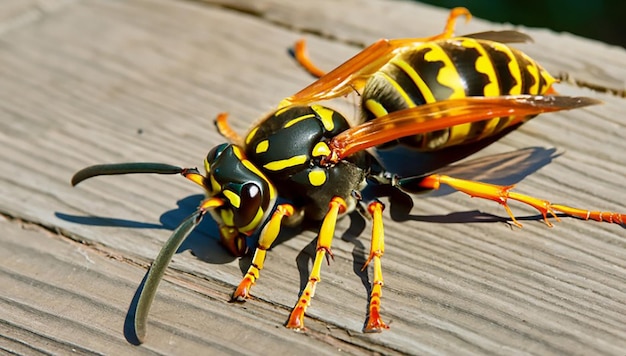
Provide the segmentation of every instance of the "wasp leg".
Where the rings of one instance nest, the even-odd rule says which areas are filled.
[[[219,113],[214,122],[219,133],[231,143],[239,146],[243,148],[244,141],[242,137],[230,126],[227,120],[228,118],[228,113]]]
[[[306,42],[304,39],[300,39],[295,43],[294,48],[294,58],[298,64],[310,74],[314,77],[319,78],[327,73],[312,63],[307,53],[306,46]]]
[[[380,39],[357,54],[333,70],[323,75],[316,81],[292,96],[285,99],[279,104],[279,109],[291,105],[305,105],[313,102],[327,100],[347,95],[354,90],[360,92],[369,77],[377,71],[390,60],[400,51],[407,48],[413,47],[425,42],[452,37],[457,17],[464,16],[469,20],[472,16],[466,8],[455,8],[451,12],[443,32],[434,36],[423,38]],[[309,62],[311,68],[307,69],[308,64],[303,65],[310,73],[314,66]],[[305,61],[309,60],[308,56],[304,55]],[[315,76],[324,72],[320,70]]]
[[[283,217],[288,217],[294,214],[294,207],[289,204],[280,204],[276,209],[269,221],[262,231],[254,255],[251,265],[237,288],[233,293],[231,299],[233,301],[243,302],[249,295],[251,288],[259,277],[260,271],[262,270],[267,250],[271,247],[280,232],[280,228]]]
[[[467,23],[471,18],[471,13],[466,8],[459,7],[452,9],[446,22],[443,33],[430,37],[413,39],[413,42],[423,42],[449,38],[453,37],[457,18],[465,15]],[[307,53],[305,40],[301,39],[294,44],[294,58],[300,66],[302,66],[312,77],[320,78],[326,74],[326,72],[315,65],[310,59]]]
[[[370,262],[374,261],[374,275],[370,297],[369,306],[369,311],[368,320],[364,329],[365,332],[380,332],[384,329],[390,328],[380,319],[380,308],[382,293],[383,280],[381,262],[381,258],[384,253],[384,233],[382,215],[384,205],[378,201],[374,201],[368,205],[368,210],[373,219],[373,226],[370,253],[368,259],[364,265],[363,270],[367,267]]]
[[[471,20],[472,16],[468,9],[463,7],[456,7],[451,10],[445,26],[444,31],[440,34],[429,38],[430,41],[441,39],[445,39],[453,37],[457,18],[463,16],[466,18],[466,22],[469,22]]]
[[[441,184],[445,184],[457,190],[465,193],[473,197],[477,197],[496,201],[504,207],[515,225],[519,227],[522,226],[515,218],[507,202],[509,199],[518,201],[533,207],[543,215],[544,221],[551,228],[552,224],[548,219],[548,214],[555,218],[556,221],[560,221],[556,214],[557,211],[572,216],[580,218],[619,224],[623,224],[626,220],[626,214],[611,212],[590,211],[561,205],[554,205],[549,201],[511,191],[514,186],[501,186],[485,183],[455,178],[444,175],[435,174],[426,177],[421,181],[419,185],[424,188],[433,189],[438,189]],[[403,185],[400,181],[399,186]]]
[[[292,311],[286,326],[288,328],[298,330],[304,330],[304,315],[308,306],[310,305],[311,299],[314,295],[316,285],[321,279],[320,275],[322,262],[326,256],[328,259],[327,252],[332,258],[331,245],[334,234],[336,221],[339,213],[343,212],[348,208],[345,200],[339,197],[334,197],[329,204],[329,210],[324,218],[318,237],[316,252],[313,268],[310,273],[307,285],[301,294],[298,301]]]

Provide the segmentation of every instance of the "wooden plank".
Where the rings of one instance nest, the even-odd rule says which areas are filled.
[[[334,247],[335,261],[325,269],[307,320],[308,333],[294,333],[281,327],[293,306],[310,258],[315,229],[289,230],[270,254],[252,300],[240,306],[226,303],[250,259],[233,259],[217,244],[215,225],[207,221],[175,257],[153,306],[147,343],[139,348],[128,345],[122,331],[127,309],[146,269],[173,228],[200,202],[199,192],[186,181],[169,177],[111,177],[86,182],[74,190],[67,182],[74,171],[88,164],[120,161],[159,161],[186,166],[198,166],[209,148],[223,141],[209,122],[219,111],[231,112],[235,128],[242,132],[280,100],[311,82],[286,54],[287,47],[306,34],[314,60],[329,69],[358,51],[357,43],[368,43],[379,37],[426,36],[440,31],[448,12],[409,2],[344,1],[290,2],[286,1],[196,2],[156,0],[118,2],[97,0],[77,2],[59,1],[54,11],[41,11],[37,21],[13,22],[21,14],[42,9],[28,2],[19,9],[0,6],[0,24],[15,24],[0,34],[0,145],[0,212],[19,219],[2,221],[2,347],[22,354],[77,351],[100,353],[190,353],[209,349],[220,353],[333,352],[428,353],[500,353],[514,351],[548,354],[619,354],[625,347],[626,245],[624,227],[566,218],[552,230],[544,227],[534,211],[515,205],[525,229],[511,229],[503,220],[504,212],[494,204],[447,192],[417,198],[409,216],[389,207],[386,220],[387,250],[383,260],[385,283],[382,318],[392,322],[390,331],[375,335],[361,334],[367,303],[366,275],[358,273],[368,248],[368,226],[355,217],[340,221]],[[606,101],[602,107],[542,116],[473,157],[478,160],[456,169],[458,174],[494,182],[520,182],[519,191],[578,206],[625,212],[626,140],[623,99],[562,85],[557,90],[568,94],[593,96]],[[542,30],[528,30],[537,43],[522,48],[554,72],[561,71],[622,86],[626,77],[625,50]],[[476,32],[500,26],[474,20],[457,33]],[[553,158],[545,145],[554,145],[562,155]],[[519,161],[499,167],[513,156]],[[50,230],[30,229],[35,223]]]

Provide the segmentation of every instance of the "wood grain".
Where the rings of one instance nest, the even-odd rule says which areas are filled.
[[[150,263],[175,226],[196,207],[203,193],[181,178],[151,176],[100,177],[70,188],[70,175],[86,165],[111,162],[152,161],[197,167],[210,148],[223,141],[210,122],[218,112],[229,111],[232,125],[242,133],[280,101],[312,81],[286,53],[297,38],[307,37],[312,58],[323,68],[334,67],[379,37],[422,37],[440,32],[448,11],[405,1],[287,1],[63,0],[0,2],[0,211],[6,218],[0,221],[0,314],[0,351],[21,354],[138,354],[145,353],[186,354],[211,351],[217,354],[335,353],[430,354],[622,354],[626,346],[626,230],[621,226],[565,218],[552,229],[545,226],[535,211],[519,205],[512,206],[525,228],[512,228],[500,206],[446,190],[415,198],[413,207],[407,214],[401,202],[392,201],[385,213],[387,244],[383,261],[384,274],[383,319],[392,323],[389,331],[373,335],[361,333],[367,306],[367,275],[359,272],[369,247],[369,225],[354,215],[339,222],[333,248],[336,260],[325,268],[307,319],[308,333],[295,333],[282,327],[306,277],[316,233],[314,228],[287,229],[270,254],[251,300],[241,305],[227,303],[250,259],[235,259],[219,246],[215,224],[207,221],[186,241],[167,272],[151,311],[146,344],[136,347],[124,340],[124,323],[132,298]],[[624,99],[562,84],[556,89],[565,94],[593,96],[604,101],[602,106],[539,117],[450,170],[456,175],[503,184],[518,183],[517,190],[565,204],[601,210],[626,212],[626,112]],[[567,71],[571,76],[622,89],[626,80],[626,50],[572,36],[539,29],[524,29],[536,42],[518,46],[553,72]],[[458,34],[506,27],[475,19],[468,24],[458,24]]]

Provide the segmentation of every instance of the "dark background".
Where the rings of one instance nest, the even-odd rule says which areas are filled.
[[[607,43],[626,47],[626,0],[620,0],[484,0],[420,0],[420,2],[442,7],[450,8],[461,6],[468,8],[474,16],[495,22],[508,23],[530,27],[548,28],[558,32],[568,32]]]

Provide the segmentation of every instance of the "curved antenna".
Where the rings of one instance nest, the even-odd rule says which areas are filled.
[[[177,166],[159,163],[147,162],[141,162],[137,163],[129,163],[107,164],[94,165],[82,169],[75,173],[71,180],[72,187],[85,180],[96,176],[107,175],[140,174],[146,173],[163,174],[177,174],[182,173],[184,169]]]
[[[136,335],[140,343],[144,342],[146,334],[146,325],[148,313],[155,296],[158,285],[164,274],[165,270],[175,253],[183,242],[200,222],[205,212],[199,209],[189,216],[176,228],[171,236],[161,250],[151,266],[144,284],[139,296],[135,314],[134,325]]]
[[[150,268],[144,284],[138,299],[134,321],[135,333],[140,344],[143,343],[146,335],[146,326],[149,310],[154,299],[158,285],[163,276],[168,265],[172,258],[183,242],[200,222],[207,211],[223,205],[224,201],[220,198],[213,197],[205,200],[195,212],[183,220],[183,222],[176,228],[155,259]]]

